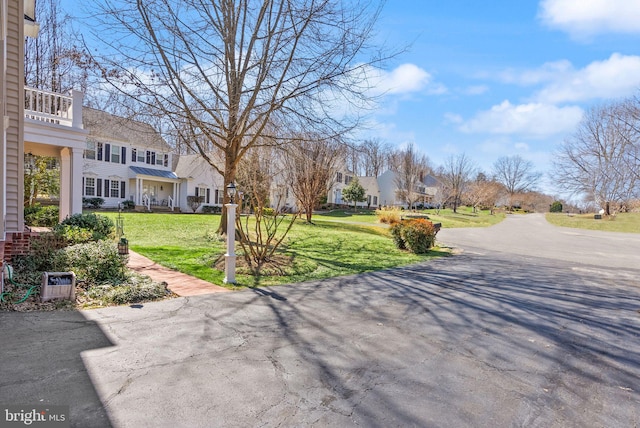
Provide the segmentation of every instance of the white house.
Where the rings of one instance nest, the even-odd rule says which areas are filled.
[[[398,187],[396,181],[396,172],[387,170],[377,178],[380,194],[380,205],[387,206],[395,206],[407,208],[407,203],[399,197]],[[432,201],[438,190],[438,180],[434,177],[430,175],[426,175],[419,181],[414,190],[417,195],[417,204],[427,204]]]
[[[352,173],[343,170],[337,172],[333,186],[331,188],[327,197],[327,203],[339,205],[348,204],[352,205],[352,202],[344,201],[342,194],[343,189],[349,185],[356,175]],[[377,180],[375,177],[366,177],[357,177],[360,183],[365,190],[366,201],[357,203],[357,206],[364,207],[377,207],[379,204],[380,192]]]
[[[191,212],[192,210],[187,201],[187,196],[202,196],[203,200],[202,205],[198,208],[198,212],[202,211],[204,206],[222,206],[224,195],[224,179],[200,154],[191,154],[189,155],[173,155],[178,158],[175,169],[175,174],[181,179],[180,192],[178,202],[181,211],[186,212]],[[210,159],[216,159],[214,155]]]
[[[163,206],[173,210],[180,195],[181,179],[172,171],[172,149],[150,125],[97,110],[84,108],[84,127],[89,133],[85,144],[82,177],[82,196],[87,198],[100,197],[104,199],[104,207],[117,207],[119,203],[128,200],[134,201],[136,206],[149,209],[153,206]]]

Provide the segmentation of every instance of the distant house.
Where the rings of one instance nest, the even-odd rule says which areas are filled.
[[[116,207],[125,200],[132,200],[136,206],[149,209],[153,206],[164,206],[170,209],[174,208],[179,197],[181,180],[172,170],[172,149],[150,125],[90,108],[84,108],[84,127],[88,132],[84,154],[84,162],[82,176],[82,196],[87,198],[98,197],[104,198],[104,207]]]
[[[356,176],[355,174],[344,170],[336,172],[335,181],[329,192],[327,199],[327,203],[339,205],[349,204],[350,206],[354,203],[345,201],[342,195],[343,189],[349,185]],[[364,207],[377,207],[379,204],[380,193],[377,180],[375,177],[365,177],[357,176],[358,180],[365,190],[366,201],[357,203],[357,206]]]
[[[396,178],[396,172],[389,170],[379,176],[377,180],[380,191],[380,204],[384,206],[395,206],[408,208],[406,201],[399,196],[399,191]],[[416,197],[416,204],[426,205],[432,203],[438,191],[439,181],[431,175],[426,175],[418,182],[414,190]]]
[[[178,201],[178,205],[183,212],[191,212],[191,208],[188,203],[187,196],[203,196],[203,201],[197,212],[202,212],[204,206],[222,206],[224,195],[224,179],[200,154],[191,154],[189,155],[174,155],[178,158],[175,169],[175,174],[181,179],[180,193]],[[215,159],[214,154],[211,159]],[[218,161],[222,164],[221,160]]]

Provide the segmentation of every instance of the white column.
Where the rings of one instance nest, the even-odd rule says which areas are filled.
[[[226,204],[227,212],[227,252],[225,255],[225,274],[224,283],[236,284],[235,275],[236,258],[235,251],[235,216],[237,204]]]
[[[84,94],[80,91],[75,90],[71,90],[72,104],[71,110],[72,120],[72,128],[83,129],[83,120],[82,107]]]
[[[71,181],[72,185],[71,194],[71,201],[70,206],[72,214],[82,213],[82,197],[83,191],[82,187],[83,167],[84,162],[83,155],[84,150],[80,148],[73,148],[71,155]]]
[[[72,177],[73,172],[72,163],[72,155],[73,153],[71,148],[63,148],[60,152],[60,188],[59,211],[59,219],[63,220],[72,214],[72,198],[73,194]]]

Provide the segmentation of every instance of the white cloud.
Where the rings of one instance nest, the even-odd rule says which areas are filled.
[[[494,106],[489,110],[479,112],[471,119],[461,125],[460,130],[467,133],[483,133],[508,135],[513,134],[535,137],[543,137],[558,134],[572,132],[581,119],[583,112],[581,108],[576,106],[559,107],[547,104],[537,103],[514,105],[506,100],[500,104]]]
[[[460,124],[464,122],[463,118],[461,115],[453,113],[445,113],[444,115],[445,123],[452,124]]]
[[[499,79],[504,83],[524,85],[525,86],[534,85],[556,80],[575,71],[570,61],[566,60],[561,60],[559,61],[549,62],[536,69],[530,70],[521,70],[509,69],[503,72],[498,75]]]
[[[601,33],[640,33],[640,2],[633,0],[544,0],[540,3],[539,16],[544,23],[550,27],[559,29],[567,32],[576,38],[583,39]]]
[[[519,142],[514,144],[515,149],[519,150],[520,151],[528,152],[529,150],[529,144],[523,142]]]
[[[548,103],[573,102],[599,98],[612,98],[628,96],[635,92],[640,86],[640,56],[627,56],[615,53],[605,60],[593,62],[582,69],[576,70],[565,67],[557,74],[555,79],[535,95],[535,99],[541,102]]]
[[[446,87],[442,84],[433,82],[432,75],[423,69],[414,64],[409,63],[405,63],[390,71],[386,71],[381,69],[371,69],[367,71],[368,79],[374,93],[379,94],[391,94],[395,95],[406,94],[424,91],[430,94],[441,94],[447,91]]]
[[[485,85],[473,85],[475,86],[470,86],[463,89],[462,93],[466,95],[480,95],[486,93],[489,89],[489,87]]]

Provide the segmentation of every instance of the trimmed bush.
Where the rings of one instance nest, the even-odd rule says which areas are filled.
[[[25,225],[40,227],[52,227],[59,223],[59,206],[47,206],[33,205],[35,206],[25,207],[24,211],[25,221]]]
[[[550,208],[550,212],[553,213],[561,213],[563,210],[563,206],[561,202],[559,201],[555,201],[551,204]]]
[[[68,234],[75,236],[80,236],[80,232],[75,231],[72,227],[88,230],[91,234],[90,240],[97,241],[115,237],[115,226],[113,222],[110,218],[93,213],[83,213],[81,214],[75,214],[67,218],[54,228],[54,233],[60,236],[65,236]],[[78,242],[78,240],[74,240],[70,242]],[[72,226],[70,228],[64,226]]]
[[[203,213],[212,214],[218,214],[222,212],[222,208],[221,206],[209,205],[206,205],[202,206],[202,211]]]
[[[426,254],[435,242],[436,231],[431,222],[425,219],[411,219],[409,220],[404,220],[394,225],[390,228],[390,233],[397,248],[402,249],[406,249],[416,254]]]
[[[97,197],[89,198],[83,197],[82,201],[83,205],[83,206],[94,209],[99,209],[104,203],[105,202],[103,198]]]
[[[133,210],[135,207],[135,202],[131,200],[126,200],[120,203],[123,210]]]
[[[90,284],[115,283],[121,282],[125,279],[124,270],[126,263],[126,258],[121,257],[118,253],[117,243],[107,241],[97,241],[74,245],[60,250],[59,259],[64,266],[64,271],[74,271],[79,280],[85,281]]]

